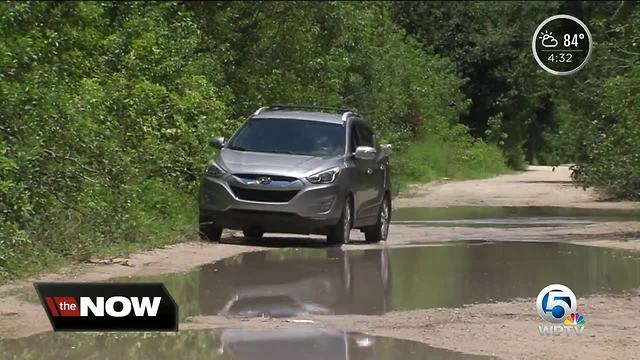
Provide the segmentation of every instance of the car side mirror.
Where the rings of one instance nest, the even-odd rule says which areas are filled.
[[[376,154],[376,149],[372,147],[366,146],[358,146],[355,151],[354,153],[354,157],[359,160],[372,160],[375,158]]]
[[[384,154],[390,155],[392,152],[392,144],[382,144],[380,145],[381,149],[386,153]]]
[[[225,140],[224,137],[218,137],[212,136],[209,141],[210,146],[211,146],[217,149],[221,149],[225,144]]]

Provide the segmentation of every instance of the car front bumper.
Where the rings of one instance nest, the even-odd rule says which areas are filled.
[[[345,192],[342,185],[338,182],[331,184],[312,184],[304,180],[298,180],[284,187],[254,184],[248,185],[243,183],[233,175],[227,174],[219,178],[204,176],[200,191],[200,207],[201,219],[212,222],[223,228],[238,229],[258,229],[265,232],[273,232],[311,234],[322,234],[327,232],[328,227],[337,223],[341,215]],[[296,194],[286,201],[260,201],[244,198],[240,191],[257,192],[264,191],[271,192],[284,191]]]

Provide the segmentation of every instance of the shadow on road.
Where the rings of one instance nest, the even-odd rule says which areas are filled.
[[[303,248],[327,248],[340,247],[336,245],[327,245],[325,237],[317,236],[290,236],[272,235],[274,236],[265,235],[262,239],[252,238],[248,238],[240,236],[231,236],[223,237],[220,242],[228,244],[252,246],[272,248],[286,248],[290,247]],[[370,245],[361,240],[352,240],[347,244],[352,245]]]
[[[566,185],[577,186],[575,183],[569,180],[526,180],[524,181],[519,181],[519,183],[538,184],[557,184]]]

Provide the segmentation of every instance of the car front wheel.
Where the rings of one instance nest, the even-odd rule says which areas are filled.
[[[211,242],[219,242],[221,238],[222,232],[222,228],[213,223],[212,219],[205,218],[201,216],[199,220],[199,229],[200,239]]]
[[[364,229],[365,237],[366,242],[371,243],[376,243],[380,241],[384,241],[387,239],[389,227],[391,211],[391,203],[390,198],[386,194],[381,205],[377,223],[370,227]]]
[[[341,245],[349,242],[351,229],[352,225],[352,209],[351,198],[347,197],[345,201],[343,206],[342,215],[340,219],[336,225],[332,226],[327,236],[327,243],[330,245]]]

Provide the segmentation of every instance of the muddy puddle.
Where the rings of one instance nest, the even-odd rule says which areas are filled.
[[[181,318],[197,315],[221,315],[231,317],[292,317],[307,314],[381,314],[391,311],[446,307],[458,307],[469,304],[507,301],[519,298],[535,298],[541,289],[554,282],[568,285],[578,297],[599,293],[619,293],[640,287],[640,254],[619,250],[559,243],[515,242],[466,242],[434,246],[356,250],[324,249],[285,249],[244,254],[202,267],[190,272],[134,279],[129,281],[162,281],[179,304]]]
[[[313,328],[294,328],[277,330],[249,330],[233,329],[209,330],[189,330],[176,333],[112,333],[98,334],[76,333],[48,333],[15,340],[0,340],[0,351],[3,359],[195,359],[287,360],[304,358],[308,360],[323,359],[343,360],[388,359],[489,359],[489,357],[469,355],[432,347],[418,342],[373,336],[331,329]]]
[[[420,225],[425,226],[456,226],[479,227],[539,227],[577,225],[585,225],[598,222],[613,221],[640,221],[640,211],[632,210],[590,209],[554,207],[495,207],[473,206],[461,206],[457,207],[440,207],[404,208],[394,209],[392,222],[398,224]]]

